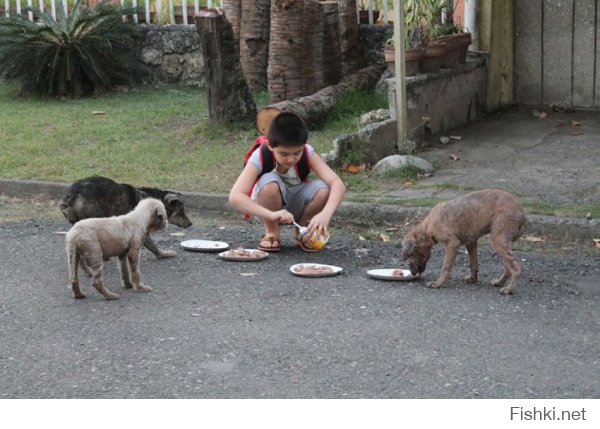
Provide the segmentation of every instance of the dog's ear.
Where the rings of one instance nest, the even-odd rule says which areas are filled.
[[[403,255],[409,255],[414,253],[416,249],[416,240],[412,238],[408,238],[404,240],[403,245]]]
[[[168,193],[164,198],[165,205],[170,206],[175,206],[175,207],[182,204],[182,203],[178,195],[174,193]]]

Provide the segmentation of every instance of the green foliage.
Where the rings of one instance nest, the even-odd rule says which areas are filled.
[[[365,112],[382,108],[387,108],[388,104],[387,98],[387,94],[381,92],[367,91],[352,91],[345,94],[338,100],[333,108],[327,114],[326,122],[337,121],[342,121],[351,126],[356,126],[355,121],[356,117]]]
[[[33,13],[37,22],[32,22],[16,14],[7,17],[0,17],[0,76],[8,81],[19,81],[21,95],[60,97],[75,97],[108,91],[121,84],[128,84],[142,76],[144,71],[138,54],[134,52],[135,40],[141,36],[135,24],[123,21],[122,17],[136,12],[138,8],[117,6],[104,0],[92,8],[83,7],[80,0],[76,0],[69,14],[65,14],[63,3],[59,0],[56,21],[50,14],[41,12],[38,8],[28,7],[24,9]]]

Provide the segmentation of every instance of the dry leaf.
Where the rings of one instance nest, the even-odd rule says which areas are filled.
[[[101,111],[92,111],[92,115],[105,115],[106,113],[107,112]]]
[[[460,159],[457,155],[453,154],[450,154],[449,158],[455,161],[458,161]]]
[[[384,242],[388,242],[391,241],[390,236],[388,235],[383,233],[379,233],[378,236],[379,239]]]
[[[600,239],[593,239],[594,242],[597,248],[600,248]]]
[[[239,273],[240,276],[249,277],[254,276],[258,276],[259,274],[255,272],[246,272],[242,273]]]
[[[408,186],[416,184],[415,183],[415,182],[408,180],[403,183],[403,184]]]
[[[572,119],[571,124],[573,127],[580,126],[581,124],[580,122],[573,120]]]
[[[539,242],[543,241],[543,239],[532,235],[526,235],[522,237],[525,241],[532,242]]]
[[[542,120],[547,118],[548,116],[546,112],[541,112],[539,115],[539,119],[543,119]]]
[[[360,235],[358,235],[359,242],[360,241],[366,241],[366,238],[364,236]]]
[[[183,232],[172,232],[174,233],[170,233],[169,236],[174,237],[181,237],[185,236],[185,233]]]
[[[390,232],[398,231],[401,228],[397,227],[389,227],[388,229],[387,227],[385,231]]]

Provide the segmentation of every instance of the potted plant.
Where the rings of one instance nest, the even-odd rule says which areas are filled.
[[[406,0],[404,3],[404,38],[405,60],[405,66],[406,76],[415,76],[418,71],[420,62],[423,56],[423,49],[421,41],[419,23],[419,15],[418,0]],[[384,52],[385,60],[389,67],[393,75],[395,75],[395,39],[392,37],[386,41]]]
[[[445,61],[445,56],[447,51],[447,47],[446,43],[439,40],[439,38],[442,34],[442,16],[443,10],[446,6],[446,0],[420,0],[421,14],[421,30],[423,34],[424,46],[423,58],[420,64],[420,70],[424,73],[436,73]]]
[[[471,37],[470,33],[464,33],[459,25],[453,21],[453,9],[449,6],[447,6],[445,11],[446,15],[446,19],[444,23],[440,23],[441,33],[438,40],[447,44],[447,51],[443,67],[451,68],[465,62],[468,48],[471,42]]]

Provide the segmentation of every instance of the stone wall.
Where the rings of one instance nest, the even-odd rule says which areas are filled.
[[[178,83],[191,86],[206,86],[206,78],[203,60],[200,52],[199,37],[194,25],[167,25],[163,26],[147,25],[141,25],[140,30],[145,34],[142,48],[142,59],[149,68],[155,81],[167,83]],[[372,64],[384,64],[383,49],[385,41],[391,37],[394,29],[390,26],[376,26],[360,25],[359,34],[360,62],[363,67]]]
[[[166,83],[178,83],[190,86],[206,86],[205,66],[200,52],[199,37],[194,25],[182,25],[150,26],[141,25],[140,30],[145,33],[141,53],[143,61],[149,68],[155,81]]]

